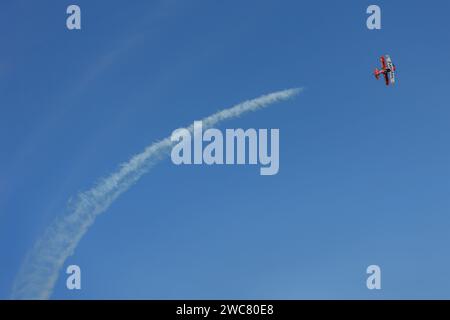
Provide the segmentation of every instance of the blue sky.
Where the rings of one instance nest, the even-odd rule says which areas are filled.
[[[73,2],[49,1],[4,1],[0,11],[0,148],[0,298],[9,298],[14,278],[27,252],[49,224],[66,210],[68,200],[79,192],[87,190],[149,144],[220,109],[269,92],[304,85],[308,90],[293,100],[222,124],[218,128],[280,128],[280,172],[274,176],[260,176],[258,166],[175,166],[166,158],[100,216],[64,265],[78,264],[82,271],[82,291],[67,291],[63,269],[51,298],[64,299],[294,298],[450,298],[450,257],[448,252],[450,216],[449,85],[448,3],[442,1],[430,3],[379,1],[224,1],[75,1],[82,9],[82,31],[67,31],[65,24],[67,6]],[[398,86],[389,89],[371,76],[381,54],[390,54],[398,68]],[[366,27],[366,7],[374,2],[382,7],[382,31],[369,31]],[[365,287],[367,265],[378,264],[382,270],[382,290],[372,292]]]

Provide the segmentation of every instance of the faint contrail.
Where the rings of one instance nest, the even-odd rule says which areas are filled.
[[[13,286],[12,299],[48,299],[52,292],[60,271],[65,261],[73,252],[79,242],[88,229],[94,222],[96,217],[107,209],[117,197],[127,190],[156,163],[169,154],[172,147],[175,143],[171,141],[170,136],[149,146],[141,153],[134,156],[127,162],[121,165],[118,170],[89,190],[78,194],[75,200],[69,202],[69,207],[66,213],[54,221],[37,241],[23,262]],[[277,102],[289,99],[301,92],[303,88],[294,88],[264,95],[255,99],[246,101],[224,110],[218,112],[202,120],[204,128],[210,127],[222,121],[240,116],[245,113],[263,108]],[[192,124],[188,129],[193,130]]]

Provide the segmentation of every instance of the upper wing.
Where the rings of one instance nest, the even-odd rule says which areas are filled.
[[[391,59],[389,55],[386,55],[386,57],[385,61],[387,65],[387,66],[390,70],[394,70],[394,67]]]
[[[391,84],[395,84],[395,72],[392,70],[393,71],[389,72],[389,75]]]
[[[387,66],[389,70],[389,75],[390,81],[393,85],[395,82],[395,68],[391,59],[389,55],[386,55],[386,60]]]

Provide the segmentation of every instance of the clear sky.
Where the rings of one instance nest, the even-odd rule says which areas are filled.
[[[117,169],[118,165],[175,129],[247,99],[278,90],[304,86],[306,91],[293,100],[221,124],[218,128],[280,128],[280,172],[274,176],[259,176],[259,166],[176,166],[168,159],[160,163],[98,218],[64,266],[77,263],[82,269],[82,291],[67,291],[65,270],[61,271],[52,299],[234,298],[368,298],[450,298],[450,160],[449,141],[450,53],[449,22],[450,2],[444,1],[419,2],[415,1],[116,1],[20,1],[2,1],[0,14],[0,298],[9,298],[14,279],[27,252],[54,218],[65,212],[68,200]],[[388,88],[371,75],[382,54],[390,54],[397,67],[397,86]],[[382,7],[382,30],[372,32],[366,28],[366,7],[374,2]],[[68,31],[65,24],[67,5],[77,3],[82,9],[82,31]],[[366,268],[375,263],[382,269],[382,290],[366,289]]]

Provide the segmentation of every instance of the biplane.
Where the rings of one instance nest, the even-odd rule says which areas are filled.
[[[395,76],[396,68],[391,59],[389,55],[385,55],[385,56],[380,57],[381,66],[381,70],[380,71],[377,67],[375,70],[374,75],[378,81],[379,77],[380,79],[380,75],[383,75],[387,86],[396,84],[395,83]]]

